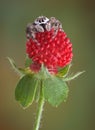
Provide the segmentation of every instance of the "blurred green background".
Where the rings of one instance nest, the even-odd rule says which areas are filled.
[[[58,108],[54,108],[47,103],[45,104],[43,116],[41,126],[41,130],[95,130],[95,78],[94,80],[95,66],[95,0],[79,0],[81,1],[75,0],[30,0],[24,1],[26,0],[0,0],[0,130],[33,130],[33,126],[35,114],[36,105],[35,103],[27,109],[23,110],[15,100],[14,95],[15,86],[19,78],[14,72],[11,67],[6,57],[8,56],[14,59],[19,67],[23,67],[25,58],[25,42],[26,44],[25,30],[27,23],[31,22],[40,15],[44,15],[48,17],[54,16],[60,20],[63,24],[63,28],[70,38],[73,44],[73,54],[74,52],[72,72],[75,72],[85,70],[87,72],[75,80],[69,83],[70,88],[69,97],[66,103],[62,103]]]

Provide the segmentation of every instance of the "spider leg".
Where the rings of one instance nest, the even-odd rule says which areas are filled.
[[[52,38],[53,40],[55,38],[58,32],[58,30],[54,30],[54,32]]]
[[[26,34],[27,40],[31,39],[36,43],[39,45],[39,43],[36,38],[35,35],[36,31],[37,32],[33,24],[28,24],[27,28],[26,29]]]
[[[40,45],[40,44],[36,38],[35,37],[35,33],[33,32],[32,31],[31,36],[32,40],[36,43],[38,44],[36,45]]]

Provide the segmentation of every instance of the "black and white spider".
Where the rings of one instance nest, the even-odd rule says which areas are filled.
[[[60,29],[62,30],[62,26],[61,22],[54,17],[51,17],[50,19],[44,16],[41,16],[37,17],[37,18],[34,22],[27,25],[26,32],[27,39],[33,38],[31,39],[35,42],[38,43],[36,39],[35,38],[35,34],[38,32],[50,31],[53,27],[54,31],[54,33],[52,38],[54,38],[56,35],[59,29]]]

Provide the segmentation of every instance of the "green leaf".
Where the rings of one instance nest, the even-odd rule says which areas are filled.
[[[7,58],[9,61],[12,67],[15,71],[15,72],[21,76],[23,75],[23,74],[19,68],[17,67],[13,59],[12,59],[8,57]]]
[[[60,68],[57,74],[58,77],[65,77],[68,73],[70,69],[71,65],[72,64],[67,65],[66,67],[62,68]]]
[[[36,91],[35,96],[35,101],[38,102],[40,97],[40,84],[39,84]]]
[[[45,80],[44,80],[43,84],[44,86],[43,90],[45,99],[52,105],[54,106],[58,106],[62,101],[66,101],[67,95],[68,97],[68,92],[69,90],[67,85],[62,79],[55,77],[51,77],[53,78],[49,78]]]
[[[38,84],[38,80],[33,76],[27,75],[23,77],[22,78],[18,83],[15,90],[15,99],[20,102],[21,105],[25,108],[32,104],[33,101],[35,96],[36,91]]]
[[[26,54],[25,66],[26,67],[30,67],[31,63],[32,65],[32,61]]]

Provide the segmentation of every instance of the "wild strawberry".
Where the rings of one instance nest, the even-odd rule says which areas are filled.
[[[60,26],[57,26],[56,30],[54,24],[56,21],[52,24],[53,23],[49,21],[45,23],[44,22],[44,27],[42,23],[39,24],[39,26],[43,27],[44,31],[37,31],[37,28],[34,32],[30,30],[30,33],[29,30],[29,26],[28,29],[28,37],[31,33],[31,37],[29,37],[27,42],[26,45],[26,51],[29,57],[30,58],[31,58],[33,62],[31,66],[31,69],[37,72],[38,70],[39,72],[41,64],[43,64],[47,67],[50,72],[52,72],[56,73],[59,67],[64,67],[69,64],[72,60],[73,55],[72,52],[72,44],[66,34],[62,29]],[[51,26],[50,30],[47,30],[45,26],[48,24],[49,23],[51,24],[50,28]],[[32,33],[34,35],[35,33],[35,37],[33,39]],[[33,30],[35,28],[34,23],[32,25],[34,26]],[[41,16],[40,20],[42,18]]]

